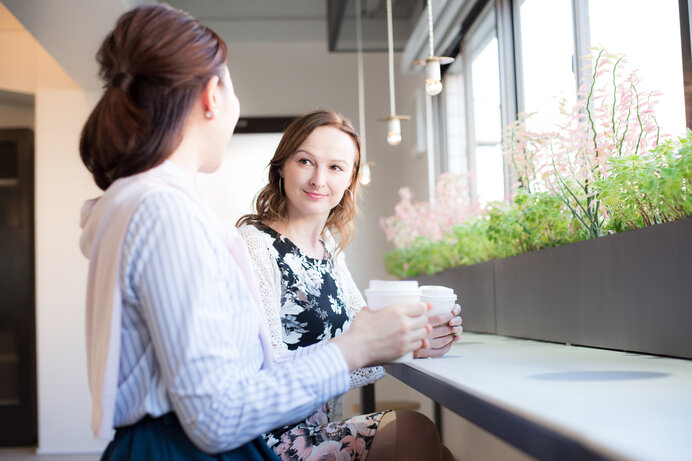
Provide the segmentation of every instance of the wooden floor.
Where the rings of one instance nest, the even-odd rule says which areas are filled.
[[[100,458],[100,454],[83,454],[79,455],[75,454],[57,455],[37,455],[35,452],[35,448],[29,447],[23,447],[21,448],[0,448],[0,461],[31,461],[35,460],[56,461],[98,461]]]

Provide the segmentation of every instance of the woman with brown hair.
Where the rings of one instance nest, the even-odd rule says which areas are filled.
[[[269,165],[268,183],[258,194],[255,205],[256,214],[243,216],[238,222],[239,230],[248,247],[260,288],[260,293],[275,355],[279,356],[341,336],[364,307],[365,303],[346,265],[343,250],[352,239],[356,217],[360,166],[360,138],[349,120],[332,111],[318,110],[297,118],[286,130]],[[403,411],[387,411],[358,416],[342,421],[341,399],[337,398],[324,405],[300,424],[282,427],[265,434],[268,445],[283,459],[306,459],[318,453],[331,455],[335,460],[346,453],[350,459],[438,459],[443,449],[432,423],[420,413]],[[460,306],[455,306],[454,311],[430,320],[435,326],[428,338],[430,347],[415,352],[419,357],[444,355],[461,332]],[[374,382],[385,375],[381,367],[355,369],[351,374],[350,387],[354,388]]]
[[[429,328],[423,303],[402,304],[381,312],[358,315],[349,332],[330,342],[274,359],[259,305],[259,297],[248,254],[235,228],[223,227],[213,215],[193,181],[197,173],[217,170],[240,113],[228,70],[226,45],[216,34],[189,15],[161,3],[139,7],[124,14],[102,44],[97,56],[106,89],[84,126],[79,149],[83,161],[104,193],[99,198],[87,201],[82,209],[80,248],[89,260],[86,311],[88,375],[93,406],[92,423],[96,436],[113,439],[102,458],[109,460],[143,459],[230,460],[276,459],[258,434],[307,416],[323,403],[347,390],[350,370],[379,363],[420,347]]]

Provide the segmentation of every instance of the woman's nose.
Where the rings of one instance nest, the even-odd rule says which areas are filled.
[[[321,168],[315,168],[315,169],[311,178],[311,185],[314,187],[322,187],[324,184],[325,173],[323,172]]]

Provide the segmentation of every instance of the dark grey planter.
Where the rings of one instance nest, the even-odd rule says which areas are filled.
[[[465,329],[518,337],[680,357],[692,358],[692,217],[683,220],[488,262],[417,278],[421,283],[447,285],[461,291],[461,303]]]

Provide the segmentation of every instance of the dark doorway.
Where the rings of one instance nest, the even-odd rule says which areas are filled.
[[[34,233],[34,135],[31,129],[0,129],[0,428],[0,446],[13,446],[34,445],[37,441],[36,400],[36,373]]]

